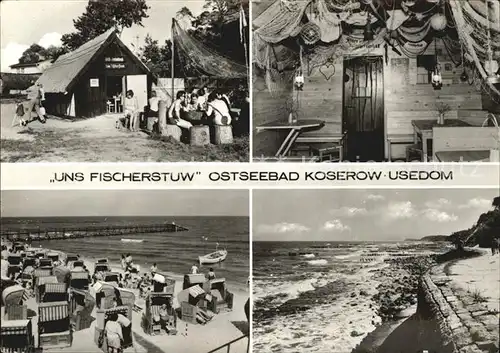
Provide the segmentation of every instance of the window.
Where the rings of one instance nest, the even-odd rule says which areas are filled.
[[[417,84],[427,84],[431,83],[431,76],[436,64],[436,60],[434,55],[417,55]]]

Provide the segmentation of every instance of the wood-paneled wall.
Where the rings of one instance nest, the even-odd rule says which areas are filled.
[[[398,55],[389,48],[387,63],[384,56],[384,72],[385,130],[390,129],[391,121],[388,117],[388,111],[423,111],[436,110],[437,102],[443,102],[449,104],[451,109],[458,111],[458,116],[465,116],[460,111],[475,111],[483,109],[480,91],[474,86],[460,81],[462,67],[456,67],[450,59],[440,39],[437,43],[438,58],[442,69],[443,85],[441,90],[434,90],[431,84],[417,84],[417,59]],[[321,119],[326,122],[325,127],[319,131],[307,133],[311,135],[316,135],[342,132],[343,78],[343,60],[339,59],[334,65],[329,64],[305,73],[305,83],[303,89],[299,94],[299,118],[312,118]],[[253,104],[253,126],[255,132],[255,127],[265,122],[279,119],[286,120],[287,116],[285,101],[295,94],[293,90],[293,78],[288,85],[283,85],[280,93],[271,96],[265,88],[265,81],[262,75],[254,77]],[[277,138],[275,132],[265,132],[254,134],[253,147],[255,157],[262,154],[269,155],[274,153],[282,137]],[[435,55],[434,44],[430,44],[424,55]],[[370,55],[384,55],[383,49],[376,49]],[[411,124],[411,117],[414,113],[408,115],[408,124]]]
[[[292,98],[292,92],[293,88],[291,82],[287,83],[283,82],[277,82],[271,93],[267,87],[263,73],[254,69],[253,86],[252,109],[253,137],[253,155],[254,159],[264,156],[273,156],[286,136],[283,134],[279,134],[274,131],[265,131],[257,132],[255,128],[260,125],[269,122],[277,120],[288,120],[288,114],[287,108]]]

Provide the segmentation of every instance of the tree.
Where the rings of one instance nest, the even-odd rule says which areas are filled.
[[[190,19],[193,28],[188,30],[189,34],[213,50],[233,60],[245,64],[245,51],[243,46],[240,41],[239,22],[238,20],[240,7],[242,2],[239,0],[205,0],[204,10],[198,17],[193,17],[189,9],[183,8],[177,12],[177,17],[186,17]],[[247,47],[249,47],[249,36],[247,31],[246,36]],[[244,8],[248,9],[248,3],[243,3]]]
[[[22,55],[19,59],[19,63],[24,64],[36,63],[38,62],[46,59],[48,55],[47,50],[43,47],[37,44],[32,44],[29,48],[24,51]]]
[[[500,196],[493,198],[492,206],[496,209],[500,211]]]
[[[105,32],[111,28],[115,28],[120,35],[124,28],[129,28],[135,24],[143,26],[142,20],[148,17],[147,13],[148,7],[145,0],[108,0],[106,1],[89,1],[86,8],[86,12],[73,21],[76,32],[63,35],[61,39],[65,48],[69,50],[73,50],[90,40]]]
[[[149,33],[145,38],[145,43],[143,47],[139,48],[140,56],[141,60],[146,64],[151,71],[162,77],[171,77],[172,44],[171,40],[166,40],[163,45],[159,45],[158,40],[153,40]],[[183,64],[176,59],[175,66],[175,77],[182,77],[187,69],[181,65]]]

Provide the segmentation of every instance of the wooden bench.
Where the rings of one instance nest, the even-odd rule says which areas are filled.
[[[436,160],[436,153],[448,151],[483,151],[498,150],[500,147],[500,129],[493,127],[433,127],[433,156]]]
[[[438,119],[438,112],[435,110],[423,110],[421,111],[391,111],[387,112],[386,139],[387,160],[392,161],[393,156],[392,149],[392,145],[397,144],[402,144],[406,145],[415,144],[416,140],[414,129],[412,125],[412,120],[419,120]],[[454,111],[449,111],[445,116],[446,119],[457,119],[457,110]],[[405,153],[398,156],[401,158],[407,154]]]

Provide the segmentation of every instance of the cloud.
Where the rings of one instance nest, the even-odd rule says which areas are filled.
[[[9,42],[5,47],[1,49],[1,71],[6,72],[10,71],[10,67],[8,66],[18,63],[18,59],[22,56],[22,53],[30,47],[27,45],[21,44],[14,42]]]
[[[323,226],[323,230],[330,231],[341,231],[341,232],[345,231],[349,231],[352,229],[348,226],[343,224],[340,220],[336,219],[335,220],[327,221],[325,222]]]
[[[427,208],[438,209],[446,207],[451,206],[451,202],[447,199],[443,198],[439,198],[441,199],[433,200],[429,201],[425,203],[425,205]]]
[[[461,205],[460,204],[459,208],[480,208],[484,209],[491,208],[492,204],[492,201],[490,200],[485,199],[481,198],[474,198],[470,200],[465,204]]]
[[[413,207],[411,201],[407,201],[405,202],[398,202],[390,203],[387,207],[385,215],[388,219],[408,219],[414,217],[417,213]]]
[[[385,199],[385,197],[381,195],[377,194],[368,194],[366,198],[367,200],[376,201],[381,201]]]
[[[47,48],[51,46],[55,46],[58,47],[62,45],[61,39],[62,35],[59,33],[55,32],[51,32],[43,35],[39,41],[38,44],[45,48]]]
[[[435,209],[429,209],[431,208],[427,209],[422,212],[425,217],[430,221],[443,223],[456,221],[458,218],[456,215]]]
[[[258,226],[258,232],[263,233],[300,233],[305,232],[309,230],[309,228],[303,225],[296,223],[292,223],[282,222],[277,224],[269,225],[264,224]]]
[[[365,208],[349,207],[342,207],[338,209],[334,209],[330,211],[331,214],[340,217],[353,217],[367,214],[368,212]]]

